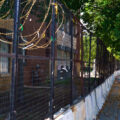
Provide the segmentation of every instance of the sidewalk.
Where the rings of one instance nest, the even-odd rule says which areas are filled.
[[[117,77],[114,83],[114,85],[113,85],[109,95],[104,105],[102,110],[100,112],[98,116],[97,120],[120,120],[120,76],[118,77]]]

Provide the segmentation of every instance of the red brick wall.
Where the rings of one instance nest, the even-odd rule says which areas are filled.
[[[36,69],[36,65],[39,64],[40,66],[40,70],[39,74],[41,81],[45,81],[47,76],[48,76],[49,72],[49,60],[43,60],[31,59],[27,59],[24,67],[24,83],[27,84],[31,84],[32,82],[32,70],[35,70]],[[34,17],[36,16],[30,15],[27,21],[26,22],[25,27],[24,25],[23,35],[27,35],[33,33],[38,29],[41,24],[42,23],[40,23],[36,21],[38,19]],[[47,57],[46,52],[49,52],[47,48],[43,49],[31,50],[26,50],[26,55],[35,56],[39,56],[40,58],[42,57],[46,57],[46,55]],[[46,39],[45,39],[41,41],[40,44],[44,44],[46,41]],[[45,23],[43,28],[42,26],[42,29],[41,31],[42,33],[45,28]],[[30,41],[31,39],[31,37],[28,37],[27,40]]]

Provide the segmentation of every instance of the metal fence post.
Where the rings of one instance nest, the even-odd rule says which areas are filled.
[[[83,71],[84,63],[83,64],[84,60],[84,50],[83,37],[83,27],[81,25],[81,36],[80,41],[81,45],[80,43],[81,47],[81,63],[80,61],[81,67],[81,96],[84,97],[84,82],[83,73],[84,75]]]
[[[70,82],[71,87],[70,85],[71,89],[69,90],[71,90],[70,94],[71,92],[71,100],[70,101],[72,106],[73,102],[73,77],[72,79],[73,75],[73,20],[72,22],[73,17],[71,15],[71,20],[70,29],[71,41],[71,45],[70,58],[70,66],[71,74],[70,79],[71,77],[71,84]]]
[[[91,89],[91,74],[90,76],[91,69],[90,67],[91,63],[91,44],[92,34],[90,32],[90,38],[89,51],[89,87],[88,88],[90,93]]]
[[[51,45],[51,78],[50,76],[51,83],[50,98],[50,118],[53,120],[54,119],[53,115],[53,111],[54,99],[54,76],[55,62],[55,16],[56,18],[55,11],[55,4],[56,0],[53,0],[52,6],[53,4],[52,9],[52,18],[51,33],[51,42],[52,40]]]
[[[97,86],[98,82],[96,79],[97,77],[97,66],[98,62],[97,64],[98,56],[98,50],[99,52],[98,43],[98,36],[96,39],[96,46],[97,44],[96,49],[96,56],[95,60],[96,58],[95,63],[95,88]]]
[[[17,68],[18,64],[17,66],[18,58],[18,46],[19,32],[19,20],[20,6],[20,0],[15,0],[14,7],[15,5],[14,10],[14,36],[13,45],[12,52],[15,57],[15,58],[12,59],[12,79],[11,83],[10,98],[10,120],[14,120],[16,119],[16,115],[15,102],[15,96],[16,88],[17,74]]]

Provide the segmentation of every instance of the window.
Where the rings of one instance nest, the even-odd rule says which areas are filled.
[[[66,66],[68,66],[70,69],[70,52],[65,51],[63,50],[59,50],[58,48],[57,53],[57,58],[60,59],[65,59],[62,61],[63,60],[58,60],[57,64],[58,70],[61,68],[61,65]],[[68,60],[65,60],[66,59]]]
[[[0,57],[0,73],[9,73],[9,58],[7,57]],[[9,45],[1,42],[0,45],[0,52],[3,53],[8,53],[9,51]]]

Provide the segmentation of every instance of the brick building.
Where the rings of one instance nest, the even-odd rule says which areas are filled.
[[[28,50],[22,50],[21,54],[32,56],[37,56],[40,58],[44,58],[43,60],[37,59],[25,59],[19,62],[19,71],[22,70],[22,72],[19,72],[18,76],[20,82],[22,80],[25,86],[26,85],[42,85],[46,81],[49,79],[50,71],[50,58],[49,60],[50,54],[50,45],[49,47],[44,49]],[[56,50],[56,55],[55,53],[56,58],[65,59],[70,59],[70,54],[71,42],[70,31],[69,27],[70,23],[69,21],[65,24],[64,24],[62,28],[58,31],[57,35]],[[7,90],[10,88],[11,76],[11,60],[10,58],[0,57],[0,89],[3,90]],[[42,23],[36,22],[37,20],[34,15],[30,15],[26,22],[22,33],[25,35],[31,34],[36,31],[41,24]],[[0,22],[0,29],[5,31],[13,31],[13,21],[5,21],[5,20]],[[70,67],[70,62],[69,60],[65,61],[56,60],[55,65],[55,75],[56,77],[58,73],[57,72],[60,66],[66,66]],[[12,46],[1,42],[0,47],[0,52],[5,53],[11,53]],[[46,36],[44,40],[42,40],[40,44],[43,44],[47,42],[50,38],[50,29],[49,29],[46,34]],[[0,36],[0,39],[6,39],[10,41],[12,41],[13,38],[8,36]],[[76,39],[74,36],[74,41],[73,46],[74,52],[75,54],[76,46]],[[46,25],[44,23],[44,26],[41,31],[41,32],[45,29]],[[27,37],[26,40],[30,41],[31,39],[31,37]],[[20,83],[18,82],[18,84],[22,84]],[[74,33],[76,32],[75,30]],[[21,67],[22,65],[22,69]]]

